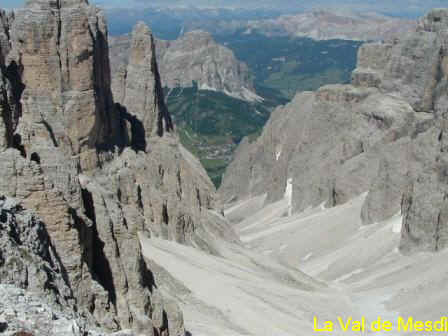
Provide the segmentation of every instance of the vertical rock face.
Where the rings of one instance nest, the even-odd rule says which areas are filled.
[[[11,76],[7,77],[11,73],[6,65],[6,58],[9,53],[11,47],[10,40],[10,25],[13,19],[13,17],[0,10],[0,117],[2,122],[0,122],[0,150],[6,149],[12,142],[12,133],[13,125],[18,115],[18,104],[17,97],[14,93],[12,85],[15,83],[11,81]]]
[[[191,31],[173,41],[155,40],[157,60],[163,85],[170,88],[185,87],[192,87],[196,84],[199,89],[222,92],[230,96],[249,101],[262,99],[255,94],[255,89],[247,65],[237,60],[233,52],[228,48],[217,43],[209,33],[202,31]],[[128,35],[110,38],[111,61],[113,72],[113,80],[117,80],[117,76],[126,65],[129,52],[133,43]]]
[[[407,188],[403,198],[402,209],[403,216],[402,249],[408,251],[417,248],[433,251],[437,251],[448,247],[448,205],[447,201],[448,189],[447,170],[448,162],[446,136],[448,124],[448,51],[448,10],[439,9],[433,11],[421,20],[418,31],[422,36],[429,35],[434,35],[437,42],[435,50],[438,54],[433,56],[434,61],[424,92],[424,100],[433,113],[432,127],[428,127],[416,137],[412,144],[410,153],[412,165],[409,176]]]
[[[342,203],[366,191],[367,197],[362,210],[362,220],[367,224],[383,220],[401,211],[403,215],[402,250],[409,251],[415,249],[438,250],[448,246],[448,234],[446,166],[445,132],[447,127],[448,93],[448,10],[433,11],[420,20],[417,30],[390,42],[366,44],[359,50],[358,67],[353,73],[352,85],[323,87],[315,93],[298,94],[292,102],[274,113],[260,138],[252,144],[244,142],[225,175],[220,194],[226,200],[267,192],[269,202],[282,198],[288,179],[293,183],[293,207],[296,212],[325,202],[328,207]]]
[[[79,304],[87,309],[88,304],[101,296],[104,301],[108,302],[108,295],[105,289],[100,292],[91,290],[97,285],[96,274],[88,257],[93,251],[92,241],[95,231],[85,212],[81,191],[77,176],[82,169],[93,169],[98,163],[97,149],[113,137],[112,123],[114,119],[112,97],[108,88],[107,37],[104,24],[97,12],[84,1],[29,1],[24,9],[18,11],[6,34],[9,38],[10,49],[5,58],[4,72],[8,85],[8,101],[13,103],[6,104],[4,119],[8,137],[8,148],[0,153],[2,161],[2,180],[0,188],[3,194],[21,199],[25,207],[35,210],[44,222],[67,273],[69,283]]]
[[[44,225],[52,246],[65,275],[64,280],[72,295],[73,304],[91,323],[110,331],[133,329],[138,335],[184,335],[182,315],[176,304],[163,297],[154,282],[154,277],[141,253],[139,233],[173,240],[215,252],[210,240],[217,235],[230,239],[236,239],[223,218],[215,214],[214,188],[200,164],[178,143],[168,111],[165,106],[154,51],[154,41],[147,27],[140,24],[135,29],[131,54],[123,81],[123,96],[114,103],[111,91],[106,25],[100,12],[85,1],[79,0],[38,1],[30,0],[24,9],[17,11],[14,16],[0,12],[1,73],[0,82],[0,194],[18,199],[23,207],[34,211]],[[14,285],[26,287],[22,282],[14,281]]]
[[[446,68],[448,60],[446,53],[447,41],[446,26],[443,30],[443,11],[434,11],[419,22],[418,31],[407,35],[401,39],[392,42],[368,44],[360,48],[358,67],[353,74],[354,85],[369,86],[379,87],[382,91],[399,95],[411,104],[417,112],[431,112],[447,107],[443,93],[446,89]],[[431,24],[434,16],[437,20],[439,14],[441,22]]]
[[[232,96],[245,100],[251,100],[260,98],[256,94],[247,65],[237,60],[232,50],[215,42],[213,38],[208,32],[200,31],[193,31],[187,33],[175,41],[161,41],[157,43],[158,54],[163,83],[168,87],[191,87],[195,81],[200,89],[220,91]]]
[[[164,132],[169,132],[173,130],[173,126],[171,118],[165,105],[158,68],[156,62],[155,46],[153,37],[148,27],[142,23],[138,23],[133,32],[129,58],[127,68],[120,79],[122,86],[116,95],[117,102],[126,107],[122,109],[122,113],[128,121],[131,128],[131,142],[136,148],[146,150],[146,144],[153,135],[163,136]]]
[[[16,66],[24,89],[21,95],[22,115],[15,131],[27,153],[33,152],[34,143],[47,142],[59,147],[67,153],[79,157],[81,169],[90,169],[96,167],[95,148],[108,146],[116,142],[120,131],[117,114],[114,110],[110,88],[110,73],[107,46],[107,30],[102,15],[94,8],[89,6],[86,1],[28,1],[26,8],[17,12],[10,34],[14,43],[8,62]]]
[[[378,168],[385,156],[397,156],[398,163],[392,166],[399,170],[404,155],[391,155],[410,140],[414,124],[418,122],[410,105],[397,98],[385,95],[374,88],[365,88],[348,85],[332,85],[323,87],[314,93],[309,92],[298,94],[291,103],[275,111],[265,128],[261,137],[244,151],[238,151],[236,158],[226,173],[220,192],[225,201],[231,199],[239,194],[250,195],[268,193],[268,202],[279,200],[284,196],[288,180],[292,180],[292,205],[294,211],[301,211],[310,206],[318,206],[324,203],[328,206],[341,204],[360,194],[367,192],[378,177]],[[391,185],[389,194],[374,197],[385,197],[386,206],[380,209],[366,208],[363,215],[365,222],[372,223],[395,214],[399,211],[401,197],[399,185]],[[248,186],[243,180],[250,181],[247,189],[234,191],[234,179],[238,185]]]
[[[403,216],[402,249],[408,251],[418,248],[432,251],[436,251],[447,247],[448,220],[446,216],[446,205],[447,185],[444,178],[447,161],[445,149],[446,114],[448,110],[448,10],[438,9],[421,18],[416,33],[409,34],[398,41],[377,45],[367,45],[360,50],[360,62],[354,74],[354,82],[365,86],[361,78],[372,77],[376,78],[375,86],[386,92],[391,92],[409,102],[422,118],[427,119],[417,129],[407,151],[406,161],[408,173],[403,193],[402,212]],[[378,53],[382,53],[385,66],[372,62]],[[386,163],[394,162],[391,157]]]

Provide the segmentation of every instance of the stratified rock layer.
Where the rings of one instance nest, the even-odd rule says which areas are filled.
[[[229,201],[250,195],[268,193],[268,202],[291,196],[292,211],[300,211],[310,206],[341,204],[362,193],[368,193],[362,212],[362,219],[367,224],[387,219],[401,210],[403,215],[402,250],[408,251],[418,248],[432,251],[448,247],[448,218],[446,212],[447,185],[444,177],[448,161],[445,157],[444,134],[448,109],[447,81],[448,69],[448,10],[435,10],[420,20],[417,30],[391,42],[367,44],[360,48],[357,68],[353,73],[352,85],[338,85],[326,86],[314,93],[299,93],[290,104],[275,111],[260,138],[250,145],[245,139],[226,173],[220,191],[224,200]],[[292,183],[292,195],[284,192]]]

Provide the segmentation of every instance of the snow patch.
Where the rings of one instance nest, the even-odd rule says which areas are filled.
[[[200,86],[200,90],[216,91],[217,91],[217,89],[208,85],[207,83],[202,83]]]
[[[313,253],[312,252],[308,253],[304,258],[303,256],[302,261],[307,261],[308,260],[312,257]]]
[[[290,178],[287,180],[287,185],[285,191],[284,198],[287,200],[288,204],[288,215],[289,217],[292,216],[292,204],[293,186],[292,184],[294,179]]]
[[[285,250],[288,246],[287,244],[283,244],[279,249],[281,251]]]
[[[187,130],[185,130],[185,134],[189,139],[194,140],[193,138]]]
[[[251,91],[245,87],[243,87],[242,90],[242,97],[246,100],[252,102],[263,102],[264,100],[265,99],[261,97],[255,93]]]
[[[335,282],[341,282],[346,280],[350,278],[355,275],[362,273],[365,270],[362,268],[358,268],[360,269],[357,269],[336,279],[335,278]]]
[[[89,183],[90,183],[90,179],[86,175],[80,174],[79,176],[78,174],[78,179],[80,184],[82,188],[86,188]]]
[[[402,230],[402,217],[400,216],[396,216],[398,217],[394,218],[392,226],[392,232],[396,234],[400,234]]]
[[[228,96],[231,97],[249,102],[258,102],[260,103],[264,101],[264,98],[263,98],[245,87],[242,87],[241,91],[230,91],[226,89],[219,89],[215,87],[211,86],[210,86],[206,83],[201,83],[198,90],[202,90],[218,92],[222,92]],[[260,111],[256,111],[257,113],[261,115]]]
[[[282,151],[278,151],[276,154],[276,161],[278,161],[282,153]]]

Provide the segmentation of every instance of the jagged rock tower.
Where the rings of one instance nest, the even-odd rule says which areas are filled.
[[[134,32],[131,53],[121,96],[114,100],[111,90],[106,23],[100,12],[85,0],[29,0],[24,8],[10,15],[0,11],[0,133],[0,194],[16,198],[23,208],[34,210],[45,226],[57,262],[52,266],[61,276],[68,291],[52,285],[51,290],[60,302],[69,302],[94,324],[111,331],[131,328],[144,335],[184,335],[182,315],[174,303],[163,298],[156,286],[153,275],[142,255],[138,235],[142,233],[173,240],[213,251],[213,247],[208,244],[209,237],[215,233],[232,237],[222,221],[211,230],[204,227],[206,223],[216,221],[208,212],[214,207],[214,188],[201,166],[178,142],[169,113],[165,106],[156,62],[152,35],[146,26],[138,24]],[[24,287],[31,281],[19,283],[9,278],[9,282]],[[22,269],[24,277],[32,276]],[[7,278],[0,273],[1,282]]]

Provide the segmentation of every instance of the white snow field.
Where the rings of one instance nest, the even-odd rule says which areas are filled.
[[[337,317],[358,319],[364,315],[369,323],[380,317],[395,323],[400,315],[406,319],[411,316],[419,320],[436,320],[448,315],[448,251],[437,254],[422,253],[410,256],[403,256],[398,249],[401,225],[400,213],[387,221],[367,226],[361,226],[360,213],[365,194],[343,205],[334,208],[326,209],[322,206],[289,217],[290,204],[288,197],[279,202],[263,207],[264,196],[246,200],[226,209],[226,216],[234,223],[234,228],[242,241],[241,246],[216,240],[216,248],[221,256],[213,256],[193,248],[158,239],[150,239],[140,236],[145,257],[152,262],[163,266],[173,280],[186,288],[176,291],[176,285],[160,289],[181,301],[187,330],[194,336],[245,336],[360,335],[360,332],[341,332]],[[318,318],[320,328],[326,319],[335,322],[334,333],[313,331],[313,316]],[[400,335],[394,326],[394,332],[366,332],[365,335]],[[414,333],[421,336],[441,335],[436,333]],[[409,332],[403,334],[414,335]]]

